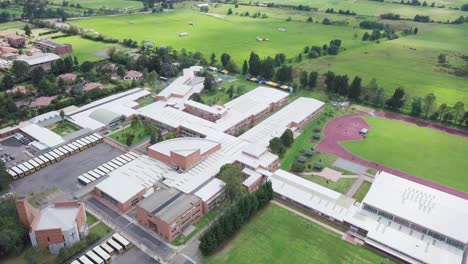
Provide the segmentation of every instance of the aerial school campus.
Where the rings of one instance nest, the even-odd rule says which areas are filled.
[[[7,12],[20,15],[0,24],[3,102],[16,106],[3,109],[0,145],[2,158],[0,212],[4,226],[0,232],[0,261],[8,263],[323,263],[468,263],[468,186],[466,157],[468,153],[467,68],[467,5],[462,1],[409,2],[371,1],[317,1],[229,2],[77,1],[45,4],[46,13],[35,13],[25,4],[4,3]]]

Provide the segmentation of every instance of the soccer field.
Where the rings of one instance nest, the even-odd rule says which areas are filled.
[[[77,57],[80,63],[87,61],[93,61],[91,62],[102,60],[107,58],[107,52],[106,54],[107,49],[113,46],[120,46],[117,44],[109,44],[101,42],[94,41],[82,38],[78,36],[68,36],[70,37],[65,37],[53,39],[58,43],[65,44],[72,44],[73,53],[72,55]]]
[[[276,205],[271,205],[262,211],[244,227],[241,230],[234,239],[227,244],[223,250],[216,255],[204,260],[204,263],[210,264],[219,263],[253,263],[257,264],[288,263],[336,263],[359,264],[390,263],[389,260],[365,248],[353,245],[342,240],[340,236],[320,226],[290,212]]]
[[[433,181],[452,188],[468,192],[468,164],[467,160],[468,154],[468,139],[463,137],[457,136],[399,121],[373,117],[365,118],[371,127],[369,133],[365,140],[343,142],[342,144],[345,148],[361,157],[396,169],[411,174]]]

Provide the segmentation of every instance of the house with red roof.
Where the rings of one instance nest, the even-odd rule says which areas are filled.
[[[126,80],[142,80],[143,78],[143,74],[141,72],[133,70],[129,70],[131,71],[127,71],[127,73],[125,75],[123,79]]]
[[[58,98],[58,96],[52,96],[48,97],[39,97],[34,99],[30,104],[31,107],[44,107],[50,105],[52,101]]]

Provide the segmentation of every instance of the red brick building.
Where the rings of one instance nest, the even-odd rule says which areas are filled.
[[[6,35],[5,38],[11,47],[18,48],[22,48],[25,46],[26,40],[23,36],[21,36],[14,34],[8,34],[10,35]]]
[[[72,45],[70,44],[61,44],[54,42],[49,39],[41,39],[43,40],[38,40],[34,42],[37,48],[41,50],[42,52],[47,53],[53,53],[60,56],[66,55],[72,53]]]
[[[53,254],[58,254],[62,247],[69,247],[78,242],[88,234],[88,226],[86,222],[86,216],[84,204],[78,201],[68,201],[58,202],[39,211],[30,206],[26,198],[21,198],[15,203],[20,220],[24,226],[28,229],[31,242],[32,245],[42,250],[47,250]]]

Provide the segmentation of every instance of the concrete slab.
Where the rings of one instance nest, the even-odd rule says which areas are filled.
[[[353,162],[346,160],[339,158],[341,159],[336,160],[333,166],[336,167],[358,174],[362,174],[366,172],[367,171],[367,167],[363,166]]]

